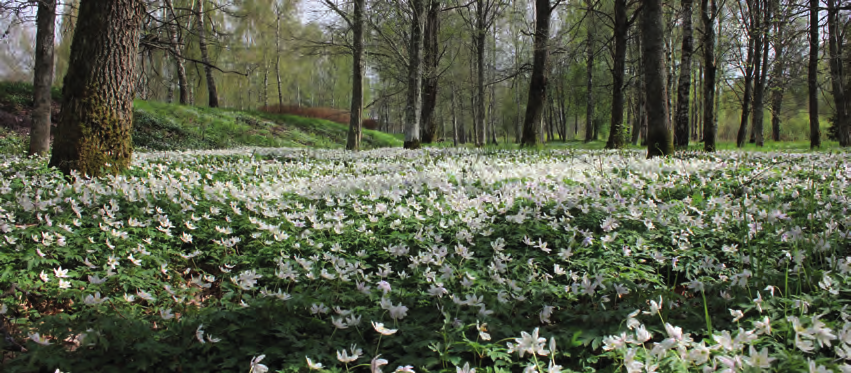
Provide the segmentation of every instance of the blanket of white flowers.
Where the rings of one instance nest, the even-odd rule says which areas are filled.
[[[461,372],[680,371],[709,372],[770,371],[851,372],[851,253],[849,249],[851,157],[843,153],[683,153],[674,158],[646,160],[642,152],[563,151],[421,150],[384,149],[364,152],[257,148],[136,154],[131,170],[122,175],[69,183],[41,159],[0,158],[0,280],[5,357],[2,369],[9,372],[188,372],[347,371]]]

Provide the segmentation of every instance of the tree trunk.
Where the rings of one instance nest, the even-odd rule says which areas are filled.
[[[759,0],[748,1],[753,5],[749,8],[750,18],[750,27],[748,33],[748,46],[744,80],[744,91],[742,101],[742,110],[741,114],[740,127],[737,134],[737,147],[743,147],[747,138],[747,131],[751,109],[750,105],[752,100],[753,92],[753,80],[755,75],[759,75],[759,67],[761,60],[761,38],[758,29],[758,22]]]
[[[410,0],[412,16],[410,38],[408,76],[407,99],[405,111],[406,115],[404,149],[420,149],[420,125],[422,105],[423,51],[423,18],[425,10],[424,3],[425,0]]]
[[[627,48],[628,23],[627,16],[627,0],[615,0],[614,5],[614,43],[613,68],[612,72],[613,78],[612,113],[609,137],[606,146],[607,149],[619,149],[625,147],[624,128],[624,94],[625,64]]]
[[[648,158],[659,156],[665,156],[673,154],[673,140],[669,122],[669,112],[667,102],[666,78],[664,42],[664,28],[662,18],[662,0],[650,0],[644,2],[641,18],[641,32],[644,51],[643,58],[645,69],[647,100],[648,130],[647,134]]]
[[[178,81],[179,99],[180,105],[188,105],[190,101],[186,72],[183,59],[178,56],[178,48],[182,41],[179,37],[177,24],[178,20],[171,0],[164,0],[165,4],[168,9],[169,26],[167,28],[171,44],[170,51],[173,55]]]
[[[485,93],[484,82],[485,78],[484,71],[485,47],[487,33],[485,0],[476,0],[476,26],[474,38],[476,65],[476,92],[475,96],[476,114],[474,118],[475,124],[475,141],[477,146],[482,146],[486,144],[485,113],[486,115],[484,98]]]
[[[691,72],[693,43],[692,34],[692,12],[693,0],[682,0],[683,24],[683,36],[679,77],[675,131],[675,145],[680,148],[688,148],[690,127],[689,118],[691,82],[692,76]]]
[[[785,35],[785,25],[787,20],[779,18],[775,25],[776,42],[774,43],[774,50],[775,60],[771,76],[773,81],[771,95],[772,131],[772,141],[780,141],[780,135],[781,115],[785,84],[786,57],[783,55],[784,51]],[[780,12],[780,8],[775,8],[775,12]],[[784,16],[789,14],[784,12]]]
[[[701,6],[703,33],[703,69],[704,73],[703,82],[702,106],[703,118],[703,132],[704,150],[708,152],[714,152],[716,149],[715,112],[715,89],[716,75],[715,46],[715,28],[714,24],[717,11],[717,5],[716,0],[701,0]]]
[[[214,79],[210,62],[207,46],[206,34],[203,5],[204,0],[197,0],[197,8],[196,12],[199,43],[199,47],[201,54],[203,63],[205,64],[204,68],[206,77],[208,92],[208,107],[215,108],[219,106],[217,90]]]
[[[363,52],[363,38],[364,14],[365,0],[355,0],[352,18],[353,42],[353,46],[352,53],[353,57],[352,72],[352,91],[349,128],[347,139],[346,149],[355,151],[359,150],[362,136],[363,98],[363,77],[364,73]]]
[[[33,89],[33,101],[32,120],[30,138],[29,155],[37,154],[42,155],[47,153],[50,147],[52,101],[51,92],[54,76],[54,35],[56,12],[56,0],[39,1],[36,23],[37,27]]]
[[[588,17],[586,51],[587,56],[586,63],[587,84],[586,103],[586,127],[585,142],[590,142],[593,138],[593,134],[594,130],[593,125],[594,110],[593,91],[594,44],[593,41],[593,10],[590,0],[587,3],[589,7],[588,14],[585,16]]]
[[[441,5],[440,1],[432,0],[429,3],[426,15],[424,37],[424,53],[423,102],[421,118],[422,128],[421,139],[423,143],[431,143],[435,141],[436,127],[436,122],[434,116],[438,94],[438,55],[440,52],[438,48],[439,16]]]
[[[820,0],[810,0],[809,38],[810,50],[808,68],[808,89],[811,149],[820,148],[821,146],[818,105],[818,68],[819,28],[818,24],[819,18],[818,11]]]
[[[275,67],[277,83],[278,103],[280,108],[282,108],[283,104],[282,83],[280,67],[280,57],[281,53],[280,46],[280,19],[281,17],[279,7],[278,9],[276,5],[276,21],[275,38],[276,54]],[[353,83],[353,87],[356,84]],[[353,92],[355,88],[353,88]],[[362,77],[362,71],[361,74]],[[361,82],[362,85],[362,79]]]
[[[535,0],[535,26],[533,60],[532,72],[530,80],[530,86],[524,122],[521,146],[533,147],[537,145],[544,106],[546,99],[547,77],[546,65],[547,61],[550,16],[551,10],[549,0]]]
[[[459,140],[459,132],[457,120],[456,101],[456,96],[454,86],[455,85],[450,83],[451,97],[451,110],[453,133],[453,146],[458,146]]]
[[[644,71],[644,67],[641,56],[643,56],[640,36],[637,40],[637,52],[639,56],[638,61],[637,76],[638,80],[637,84],[636,93],[637,98],[636,103],[636,109],[637,115],[635,119],[631,142],[636,145],[638,145],[646,119],[646,108],[645,103],[646,93],[644,81],[645,81]]]
[[[129,167],[132,155],[132,109],[140,26],[145,13],[144,1],[140,0],[82,0],[79,9],[79,14],[71,50],[69,69],[64,81],[63,90],[62,115],[58,125],[49,166],[56,167],[67,176],[74,172],[80,175],[98,176],[104,173],[116,174]]]
[[[769,34],[769,23],[771,20],[771,11],[770,0],[765,0],[763,16],[764,18],[761,24],[760,37],[760,42],[762,49],[761,55],[762,59],[761,66],[757,75],[758,80],[756,82],[754,92],[754,110],[752,128],[752,140],[756,145],[760,147],[764,146],[764,138],[763,134],[764,120],[764,94],[766,85],[768,68]]]
[[[827,17],[830,63],[829,61],[832,93],[834,101],[835,114],[834,121],[834,126],[840,146],[845,147],[851,145],[851,141],[849,129],[848,117],[844,87],[845,81],[841,51],[839,47],[842,36],[837,25],[839,16],[835,0],[827,0],[828,10],[828,19]]]

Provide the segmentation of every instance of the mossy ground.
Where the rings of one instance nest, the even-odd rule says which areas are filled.
[[[135,151],[160,150],[212,149],[245,146],[339,148],[345,147],[347,131],[347,126],[325,120],[305,118],[296,116],[271,114],[257,111],[244,111],[188,106],[158,102],[136,100],[134,104],[133,144]],[[25,128],[18,128],[23,121],[28,121],[29,109],[32,105],[32,87],[29,83],[0,82],[0,143],[4,153],[17,152],[27,147],[19,142],[27,142]],[[385,147],[401,147],[403,143],[393,136],[376,131],[363,130],[362,149]],[[53,98],[58,101],[61,95],[59,89],[54,89]]]

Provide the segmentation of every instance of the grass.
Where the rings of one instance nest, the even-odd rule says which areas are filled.
[[[325,120],[265,113],[257,111],[242,111],[178,105],[160,102],[136,100],[134,106],[133,142],[137,150],[152,150],[157,151],[203,149],[216,149],[249,146],[272,147],[296,147],[341,148],[345,146],[348,126]],[[14,115],[21,113],[32,104],[32,85],[26,83],[0,82],[0,108]],[[367,149],[372,148],[401,146],[401,141],[379,131],[363,130],[362,147]],[[25,138],[9,136],[8,141],[26,141]],[[53,98],[58,101],[62,94],[54,88]]]

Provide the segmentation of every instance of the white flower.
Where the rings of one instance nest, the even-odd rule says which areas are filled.
[[[465,363],[462,369],[462,367],[457,367],[456,365],[456,373],[475,373],[476,369],[470,367],[469,362],[465,362]]]
[[[55,269],[53,269],[55,276],[59,278],[65,278],[69,277],[67,275],[68,271],[67,269],[63,270],[61,266],[59,268]]]
[[[106,301],[109,300],[109,297],[101,298],[101,294],[97,291],[94,296],[92,295],[87,295],[84,299],[84,304],[89,305],[97,305],[101,304]]]
[[[265,357],[265,355],[261,355],[252,358],[249,373],[265,373],[268,371],[268,367],[260,363]]]
[[[59,282],[59,288],[62,289],[67,289],[71,287],[71,285],[70,281],[68,281],[60,279]]]
[[[49,275],[44,272],[45,271],[41,271],[41,272],[39,276],[40,279],[45,282],[49,282]]]
[[[383,323],[377,323],[373,321],[372,320],[372,325],[377,332],[383,335],[391,335],[397,332],[399,330],[397,329],[389,329],[385,328]]]
[[[413,373],[415,373],[413,366],[409,365],[405,366],[398,366],[394,372]]]
[[[370,369],[371,373],[381,373],[381,371],[380,367],[387,364],[389,362],[388,361],[384,359],[380,359],[380,354],[379,354],[372,359],[370,363]]]
[[[743,359],[745,363],[756,368],[770,368],[772,361],[777,360],[768,356],[768,352],[767,348],[763,348],[758,354],[752,344],[750,347],[750,357],[744,357]]]
[[[321,370],[323,367],[322,363],[315,363],[310,360],[309,357],[305,357],[306,361],[308,365],[309,369],[314,370]]]
[[[167,309],[163,310],[160,310],[160,314],[163,319],[165,320],[169,320],[175,317],[171,309]]]
[[[520,338],[515,338],[515,341],[519,344],[515,345],[508,343],[509,353],[513,353],[515,351],[519,352],[521,358],[526,354],[546,356],[550,352],[543,348],[548,339],[539,337],[539,328],[535,328],[531,334],[523,331]]]
[[[196,339],[202,344],[206,343],[206,341],[204,339],[204,335],[203,324],[200,324],[196,330],[195,335],[196,335]]]
[[[41,345],[46,346],[50,345],[51,344],[47,339],[43,337],[38,333],[29,333],[29,338],[34,342]]]
[[[742,311],[741,310],[737,310],[729,309],[730,312],[733,317],[733,322],[738,322],[744,315]]]
[[[345,349],[337,351],[337,356],[338,360],[346,364],[356,361],[363,353],[362,350],[353,344],[350,348],[351,354],[350,356]]]
[[[476,326],[479,333],[479,337],[483,340],[491,340],[491,336],[487,332],[487,323],[484,323],[480,325],[478,319],[477,322]]]

